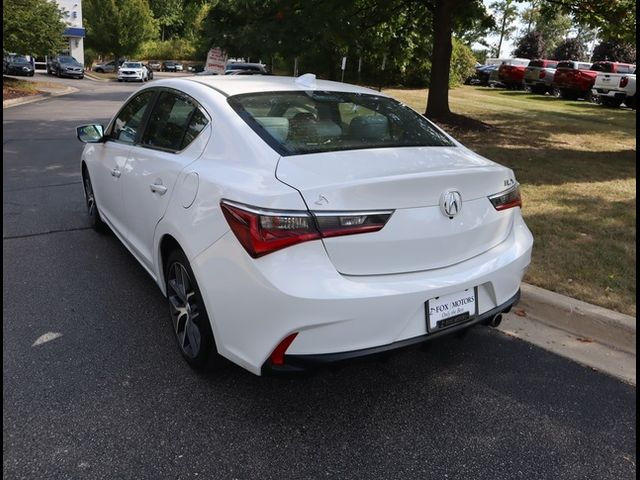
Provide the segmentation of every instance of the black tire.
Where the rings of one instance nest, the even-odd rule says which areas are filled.
[[[635,94],[631,97],[627,97],[624,102],[624,103],[627,107],[635,110],[636,108],[636,96]]]
[[[91,226],[96,232],[103,233],[108,232],[108,226],[102,221],[94,194],[90,177],[86,167],[83,167],[83,178],[85,197],[85,203],[87,208],[87,212],[90,218]]]
[[[602,105],[607,107],[614,108],[619,108],[622,103],[622,99],[607,97],[601,96],[600,99]]]
[[[221,358],[217,353],[216,346],[209,319],[195,277],[185,254],[180,250],[174,250],[167,259],[165,271],[165,281],[171,324],[180,352],[189,365],[196,370],[203,370],[220,362]]]
[[[551,87],[550,91],[549,92],[552,97],[557,98],[561,98],[561,91],[559,88],[555,87]]]

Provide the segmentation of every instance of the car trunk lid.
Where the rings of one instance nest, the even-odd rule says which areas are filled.
[[[497,212],[487,197],[504,190],[515,181],[511,171],[479,156],[463,147],[404,147],[343,151],[282,157],[277,167],[276,177],[300,192],[310,210],[319,214],[330,212],[368,212],[380,210],[395,210],[383,229],[377,232],[322,239],[328,254],[339,273],[353,275],[391,274],[440,268],[460,262],[479,254],[502,242],[511,230],[512,215],[510,211]],[[444,192],[459,191],[462,201],[460,211],[451,218],[444,213],[441,204]]]

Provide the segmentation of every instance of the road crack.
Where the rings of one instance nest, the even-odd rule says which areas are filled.
[[[79,227],[75,228],[55,230],[52,230],[44,232],[34,233],[21,235],[9,236],[3,236],[3,240],[9,240],[27,238],[31,237],[42,236],[57,233],[63,233],[70,232],[87,230],[91,230],[93,227]]]

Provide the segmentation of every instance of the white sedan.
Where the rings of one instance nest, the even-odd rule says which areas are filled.
[[[125,62],[118,68],[117,79],[119,82],[126,81],[135,81],[144,82],[148,80],[148,71],[146,67],[140,62]]]
[[[107,225],[138,260],[166,296],[177,343],[184,358],[196,369],[212,364],[222,356],[256,374],[277,371],[294,371],[416,344],[481,323],[495,326],[518,299],[521,279],[530,262],[533,238],[521,215],[521,198],[513,171],[473,153],[415,111],[379,92],[356,86],[320,80],[309,74],[300,77],[200,76],[157,81],[133,93],[109,124],[78,126],[78,138],[86,144],[81,159],[86,204],[93,226],[99,231]]]

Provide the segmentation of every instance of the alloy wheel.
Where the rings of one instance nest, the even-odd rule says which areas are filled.
[[[202,342],[202,337],[200,329],[195,320],[199,315],[199,308],[196,298],[196,294],[193,283],[185,266],[179,262],[175,262],[170,268],[167,283],[169,304],[173,327],[180,347],[186,357],[193,359],[199,355]]]

